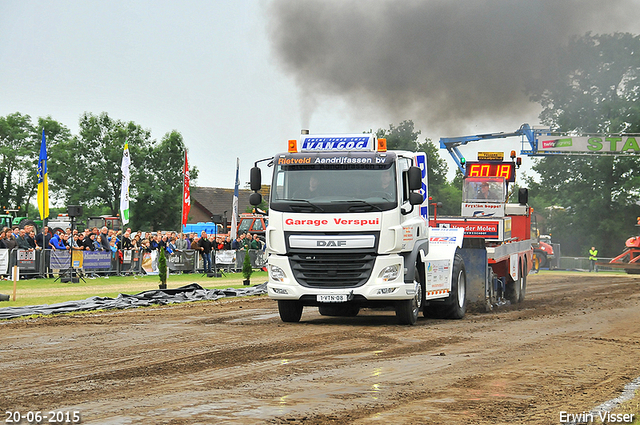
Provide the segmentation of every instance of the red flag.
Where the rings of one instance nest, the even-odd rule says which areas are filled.
[[[187,222],[190,209],[190,180],[188,164],[186,150],[185,153],[184,175],[183,198],[182,221],[182,226],[185,226]]]

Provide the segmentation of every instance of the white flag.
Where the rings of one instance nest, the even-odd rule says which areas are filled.
[[[129,168],[131,163],[130,158],[128,147],[128,143],[125,143],[124,150],[121,167],[122,175],[121,195],[120,202],[120,208],[122,224],[125,225],[129,222],[129,191],[130,175]]]

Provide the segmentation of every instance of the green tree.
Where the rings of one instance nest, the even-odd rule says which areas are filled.
[[[245,280],[245,284],[249,285],[250,278],[253,272],[253,271],[250,260],[249,250],[248,246],[244,249],[245,255],[243,262],[242,273]]]
[[[142,229],[175,229],[179,227],[182,202],[182,172],[184,164],[185,144],[179,132],[173,131],[165,135],[159,143],[151,139],[150,132],[133,122],[126,122],[113,119],[104,111],[99,115],[84,113],[80,119],[80,130],[78,136],[62,139],[51,146],[49,173],[52,181],[51,188],[69,205],[83,205],[90,214],[119,214],[122,174],[120,167],[125,143],[128,143],[131,160],[130,206],[131,214],[130,227]],[[197,168],[190,167],[190,178],[193,183],[197,178]]]
[[[30,167],[30,162],[33,158],[34,129],[29,115],[23,115],[17,112],[0,118],[0,205],[8,207],[22,206],[33,182],[33,178],[29,175]]]
[[[542,122],[559,131],[585,133],[640,132],[640,37],[624,33],[593,35],[588,33],[573,40],[555,55],[555,61],[547,73],[529,87],[530,98],[544,106],[540,117]],[[635,157],[571,156],[555,156],[542,159],[532,168],[540,174],[540,182],[531,184],[532,194],[543,200],[538,209],[553,205],[564,207],[564,212],[548,218],[555,239],[560,242],[565,255],[584,256],[591,245],[598,246],[601,255],[608,257],[617,255],[621,250],[627,237],[637,234],[635,220],[640,214],[640,207],[637,203],[640,184],[640,159]]]
[[[137,168],[136,181],[131,183],[136,185],[136,198],[132,205],[132,221],[136,228],[163,229],[176,229],[180,227],[181,218],[183,178],[184,154],[186,148],[181,134],[174,130],[163,137],[159,144],[150,145],[144,157],[139,160],[140,165],[133,164]],[[190,166],[190,181],[195,182],[199,173],[196,167]],[[132,154],[132,161],[136,160]]]
[[[45,132],[48,150],[61,140],[66,140],[70,138],[70,130],[50,117],[39,118],[36,127],[32,123],[31,116],[16,113],[0,118],[0,205],[10,207],[20,207],[26,215],[37,216],[37,211],[30,213],[31,201],[37,203],[35,196],[37,190],[37,168],[43,128]],[[51,173],[48,177],[51,181]]]
[[[461,201],[461,183],[449,183],[446,178],[448,168],[444,159],[440,156],[438,147],[428,138],[422,143],[418,141],[421,131],[416,130],[412,120],[405,120],[397,126],[391,124],[388,130],[380,129],[376,132],[377,138],[386,138],[388,149],[404,150],[416,152],[419,151],[425,152],[427,156],[428,194],[433,200],[433,202],[442,202],[443,206],[438,210],[438,214],[459,214]]]
[[[120,168],[125,143],[128,143],[133,166],[137,158],[143,158],[151,145],[150,132],[131,122],[125,122],[112,119],[104,112],[98,116],[88,113],[82,115],[79,122],[80,130],[78,136],[60,142],[51,147],[51,156],[49,172],[53,182],[53,190],[65,199],[66,204],[105,208],[109,214],[118,214],[122,175]]]

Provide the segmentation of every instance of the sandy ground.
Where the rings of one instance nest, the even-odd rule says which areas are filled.
[[[526,302],[491,312],[470,312],[463,320],[453,321],[420,318],[416,326],[397,326],[392,311],[364,310],[357,318],[320,317],[316,308],[305,308],[301,324],[284,324],[279,319],[275,302],[263,297],[10,321],[0,323],[0,404],[3,412],[51,412],[80,412],[82,423],[105,424],[220,424],[285,424],[560,424],[560,412],[581,413],[619,395],[625,384],[640,376],[640,276],[585,274],[530,275]]]

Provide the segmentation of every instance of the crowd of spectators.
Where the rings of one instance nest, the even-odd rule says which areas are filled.
[[[60,250],[73,251],[110,251],[113,259],[121,259],[122,250],[134,249],[140,249],[145,252],[150,252],[164,248],[166,253],[171,254],[177,251],[194,250],[198,252],[203,259],[205,272],[211,272],[211,256],[215,251],[248,249],[255,250],[264,250],[264,241],[256,234],[241,234],[234,240],[228,235],[224,236],[209,234],[203,231],[200,236],[196,233],[158,232],[132,232],[131,228],[121,231],[115,231],[106,227],[99,228],[95,227],[82,230],[76,229],[69,229],[52,234],[46,225],[37,235],[34,226],[28,225],[21,229],[17,227],[11,228],[3,228],[0,232],[0,248],[15,249],[38,250],[47,249],[56,251]]]
[[[3,228],[0,232],[0,248],[71,250],[112,251],[141,248],[147,252],[164,248],[168,254],[178,250],[190,250],[203,251],[251,249],[260,250],[264,248],[264,243],[257,234],[252,235],[249,233],[240,235],[233,241],[230,236],[207,235],[204,231],[200,236],[195,233],[157,232],[144,232],[140,231],[133,233],[130,227],[123,231],[115,231],[106,227],[87,229],[83,231],[68,228],[65,232],[59,232],[52,235],[47,226],[43,227],[41,232],[36,234],[33,226],[27,225],[23,229],[17,228]]]

